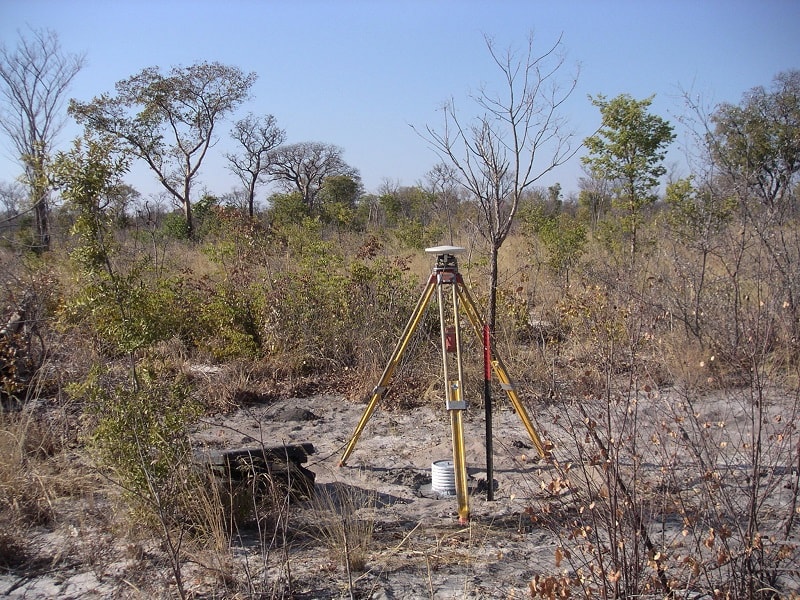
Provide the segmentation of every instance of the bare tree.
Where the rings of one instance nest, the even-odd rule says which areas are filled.
[[[445,163],[437,163],[426,175],[426,180],[430,193],[434,196],[436,204],[444,213],[446,217],[450,243],[453,244],[454,234],[452,219],[454,211],[459,199],[457,189],[458,173],[451,164]]]
[[[25,197],[25,191],[19,183],[12,183],[0,182],[0,238],[5,240],[7,232],[13,231],[15,222],[21,213]]]
[[[50,187],[45,176],[45,166],[55,139],[65,124],[64,105],[68,88],[85,63],[84,55],[68,54],[63,52],[56,32],[48,30],[32,30],[27,38],[20,32],[16,49],[12,50],[0,44],[0,128],[6,133],[17,159],[22,165],[34,215],[36,251],[49,250],[50,238],[48,219],[48,204]]]
[[[317,197],[327,176],[343,175],[359,181],[360,176],[357,170],[346,163],[342,158],[343,149],[335,145],[317,142],[301,142],[280,147],[271,156],[270,175],[287,189],[299,191],[308,210],[313,211],[318,209]]]
[[[0,182],[0,219],[11,219],[19,215],[23,208],[24,199],[25,195],[22,187],[19,183],[15,183]]]
[[[459,175],[460,183],[478,202],[482,219],[479,231],[489,244],[491,268],[488,324],[493,334],[495,329],[498,279],[498,254],[510,230],[523,194],[546,174],[573,156],[578,150],[572,144],[573,133],[566,130],[566,122],[559,110],[575,88],[577,81],[577,73],[565,87],[557,80],[564,62],[561,37],[541,54],[534,54],[534,37],[530,35],[525,53],[497,49],[492,39],[485,36],[486,47],[500,72],[505,85],[503,92],[495,93],[483,87],[472,99],[483,114],[468,122],[460,115],[452,98],[444,106],[444,124],[441,131],[428,126],[422,136],[454,166]]]
[[[251,113],[234,124],[231,135],[241,146],[242,151],[238,154],[227,153],[225,156],[229,163],[229,168],[241,181],[247,193],[247,204],[250,217],[254,216],[254,201],[256,188],[268,174],[270,165],[270,153],[285,141],[285,131],[279,128],[274,115],[268,115],[259,118]]]
[[[579,178],[578,182],[580,190],[578,201],[579,207],[587,213],[591,230],[595,231],[600,221],[605,214],[611,207],[612,189],[612,182],[607,179],[597,176],[589,171],[585,171],[587,175]]]
[[[214,132],[217,123],[241,104],[247,97],[256,77],[255,73],[246,74],[237,67],[214,63],[202,62],[183,68],[174,66],[166,76],[156,67],[150,67],[131,77],[116,84],[117,95],[113,97],[104,94],[87,103],[71,101],[69,109],[73,116],[92,130],[111,135],[122,141],[137,157],[145,161],[164,187],[183,209],[188,235],[193,236],[191,191],[193,183],[209,148],[216,140]]]

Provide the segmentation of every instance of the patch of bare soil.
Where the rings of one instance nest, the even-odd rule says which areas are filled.
[[[241,527],[233,537],[227,559],[238,565],[222,565],[219,570],[248,581],[231,582],[207,567],[219,557],[195,557],[184,566],[186,585],[194,597],[342,598],[356,597],[387,598],[467,598],[526,597],[529,579],[552,562],[553,542],[545,533],[530,530],[522,516],[539,468],[523,425],[512,411],[502,410],[496,415],[495,502],[486,502],[482,412],[468,411],[464,422],[471,495],[471,521],[468,527],[458,525],[456,498],[430,493],[431,462],[453,457],[448,412],[425,407],[390,413],[379,408],[370,420],[346,466],[338,467],[341,454],[366,406],[333,395],[247,405],[234,413],[206,418],[194,434],[198,449],[260,448],[312,442],[315,452],[304,466],[316,474],[316,495],[339,506],[333,510],[349,521],[368,523],[369,533],[352,533],[370,540],[361,560],[349,573],[334,533],[318,526],[320,512],[331,508],[314,499],[293,500],[282,525],[271,519]],[[98,495],[60,500],[57,523],[30,529],[26,542],[27,556],[19,556],[18,564],[0,574],[0,596],[13,598],[108,598],[176,597],[164,550],[155,540],[137,539],[135,531],[115,531],[113,505]]]
[[[250,404],[232,413],[204,418],[193,433],[198,450],[270,447],[312,443],[315,450],[304,466],[317,475],[313,499],[291,499],[273,506],[271,516],[239,528],[223,552],[189,554],[183,569],[186,586],[194,598],[371,598],[376,599],[531,598],[530,583],[538,577],[574,575],[574,568],[563,561],[564,540],[531,516],[532,506],[545,506],[543,499],[554,498],[568,511],[580,482],[565,483],[552,462],[539,460],[521,421],[509,405],[499,402],[494,421],[494,501],[486,500],[486,486],[483,409],[466,410],[464,422],[467,464],[471,491],[469,525],[458,525],[456,496],[444,497],[429,492],[432,462],[453,457],[450,424],[446,409],[425,406],[389,412],[380,406],[367,424],[346,466],[339,467],[340,457],[366,407],[332,394]],[[116,598],[175,597],[175,589],[163,549],[152,541],[116,536],[108,525],[110,506],[99,498],[85,498],[82,504],[64,512],[56,528],[30,531],[38,549],[37,560],[0,577],[0,595],[13,598]],[[659,473],[657,482],[684,481],[687,486],[709,486],[709,472],[723,473],[716,485],[733,485],[735,478],[747,476],[737,469],[742,442],[725,437],[738,431],[737,419],[746,422],[748,415],[727,397],[713,396],[690,409],[706,417],[699,421],[719,430],[711,440],[724,449],[732,442],[726,462],[702,474],[678,451],[669,478],[664,477],[663,441],[696,433],[663,425],[681,400],[654,394],[642,399],[640,411],[644,463]],[[562,464],[575,458],[574,443],[554,425],[565,420],[564,406],[547,405],[531,415],[563,454]],[[780,512],[796,493],[798,469],[790,464],[772,470],[774,491],[764,495]],[[800,591],[800,573],[790,568],[780,576],[783,589]],[[659,535],[680,540],[687,524],[678,519]],[[579,522],[577,502],[569,516]],[[661,488],[648,488],[657,500]],[[732,523],[745,515],[731,515]]]
[[[333,395],[306,399],[293,399],[266,406],[251,406],[232,415],[210,421],[195,436],[199,443],[211,447],[245,445],[281,446],[312,442],[316,450],[305,466],[316,474],[316,488],[323,496],[334,495],[346,504],[352,498],[366,506],[356,508],[355,518],[372,522],[372,539],[363,570],[352,575],[355,588],[366,598],[473,598],[528,597],[528,583],[535,574],[552,566],[555,541],[526,525],[525,510],[542,468],[521,421],[512,410],[501,410],[495,418],[495,501],[487,502],[483,411],[467,411],[464,426],[471,494],[470,501],[471,517],[469,526],[459,526],[456,497],[431,493],[431,462],[452,459],[452,443],[448,411],[425,406],[396,412],[378,409],[369,420],[346,466],[338,466],[342,453],[365,409],[365,404],[347,402]],[[312,539],[311,547],[298,546],[291,549],[296,593],[309,598],[342,598],[343,567],[335,562],[335,551]]]

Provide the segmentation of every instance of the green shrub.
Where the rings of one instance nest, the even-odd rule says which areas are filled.
[[[167,237],[178,240],[189,240],[189,227],[184,215],[178,212],[173,212],[164,216],[161,226],[161,229]]]
[[[132,513],[153,524],[167,513],[179,513],[181,482],[191,464],[192,458],[188,427],[201,413],[201,405],[192,397],[187,380],[182,376],[151,365],[139,365],[130,379],[114,382],[111,372],[96,366],[84,382],[70,385],[67,390],[72,396],[85,400],[88,414],[93,417],[94,423],[88,442],[99,464],[109,471],[120,487]]]

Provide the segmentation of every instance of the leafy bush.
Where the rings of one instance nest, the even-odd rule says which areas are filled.
[[[161,229],[168,238],[179,240],[189,240],[189,227],[184,215],[178,211],[174,211],[164,216],[161,225]]]
[[[188,383],[183,377],[152,365],[142,365],[136,368],[132,380],[113,381],[112,372],[96,368],[83,383],[70,385],[68,391],[72,396],[83,399],[94,422],[88,441],[99,463],[109,470],[113,478],[119,485],[133,513],[154,525],[167,514],[178,517],[181,500],[179,483],[191,467],[192,455],[187,427],[200,415],[201,405],[191,397]]]

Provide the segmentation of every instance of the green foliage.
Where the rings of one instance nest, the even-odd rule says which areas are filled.
[[[266,319],[266,343],[270,353],[287,357],[289,363],[302,372],[333,369],[354,364],[353,339],[348,333],[352,319],[348,289],[348,279],[342,271],[343,259],[330,244],[307,236],[300,240],[293,240],[297,249],[295,257],[296,267],[289,271],[278,274],[266,305],[270,307]]]
[[[149,262],[143,262],[139,268],[132,268],[128,273],[116,275],[112,278],[88,278],[84,280],[79,290],[67,300],[61,312],[62,324],[79,327],[94,337],[104,354],[113,355],[135,352],[164,339],[168,339],[175,333],[177,308],[174,295],[166,281],[148,285],[142,278],[142,269],[149,268]]]
[[[748,189],[763,205],[772,211],[783,212],[798,200],[792,195],[792,189],[797,183],[797,175],[800,171],[800,77],[800,70],[791,70],[778,74],[774,79],[771,91],[758,86],[749,91],[740,105],[722,104],[712,116],[713,131],[707,134],[713,157],[723,170]]]
[[[205,194],[193,205],[193,215],[197,237],[201,238],[219,227],[219,223],[217,217],[217,209],[220,204],[219,198],[209,194]]]
[[[71,232],[79,239],[72,257],[88,275],[97,275],[100,270],[110,274],[109,256],[113,251],[113,239],[110,228],[111,222],[105,210],[121,184],[121,179],[128,167],[128,160],[123,156],[117,156],[118,150],[111,141],[91,138],[84,140],[76,139],[70,152],[58,154],[50,168],[50,173],[55,185],[61,188],[62,197],[77,214]]]
[[[349,264],[348,283],[353,314],[361,314],[359,326],[363,331],[364,336],[371,336],[371,340],[361,337],[361,344],[367,341],[386,345],[397,336],[404,322],[413,309],[419,293],[419,281],[408,275],[408,268],[403,260],[371,256],[361,256]]]
[[[324,222],[333,224],[340,229],[352,229],[358,224],[356,207],[358,199],[361,193],[361,186],[359,181],[346,175],[334,175],[326,178],[320,191],[318,198],[320,216]]]
[[[363,229],[363,221],[359,219],[358,211],[354,208],[338,203],[327,203],[323,205],[322,219],[327,223],[334,225],[340,231]]]
[[[701,190],[694,187],[692,178],[686,178],[669,184],[666,189],[666,202],[670,209],[667,215],[668,222],[673,232],[685,242],[707,246],[710,242],[709,238],[723,232],[733,217],[736,206],[735,199],[728,195],[716,194],[708,190]]]
[[[88,441],[99,463],[111,472],[123,490],[133,512],[152,523],[156,517],[155,509],[177,504],[180,487],[174,476],[192,461],[188,427],[200,414],[202,406],[192,397],[188,383],[183,377],[151,363],[138,368],[136,380],[113,383],[111,373],[96,366],[84,382],[68,386],[69,395],[85,400],[89,414],[94,418],[95,424]]]
[[[630,187],[625,192],[634,196],[628,200],[642,203],[652,200],[650,193],[666,170],[661,163],[666,153],[666,147],[674,138],[671,125],[659,116],[648,114],[647,110],[652,103],[653,97],[638,101],[624,93],[611,100],[599,95],[592,99],[592,103],[599,108],[602,116],[602,126],[598,133],[585,139],[589,155],[582,160],[596,173],[602,174],[606,180],[621,181],[621,185]]]
[[[574,217],[566,213],[560,212],[546,214],[542,204],[536,204],[520,212],[520,219],[525,227],[540,240],[547,252],[547,264],[551,271],[557,275],[564,276],[568,283],[568,273],[575,265],[583,253],[587,242],[587,228]]]
[[[444,232],[444,228],[440,225],[434,224],[425,225],[420,221],[412,219],[400,219],[397,224],[394,233],[395,238],[405,247],[416,250],[421,250],[434,244],[441,238]]]
[[[188,240],[190,237],[190,229],[184,215],[176,210],[164,216],[162,221],[161,228],[166,237],[177,240]]]
[[[195,347],[200,347],[209,352],[214,359],[221,361],[238,358],[257,358],[262,351],[263,323],[263,316],[265,309],[265,294],[263,286],[256,282],[241,287],[234,282],[223,282],[212,287],[196,306],[195,317],[197,326],[193,341]]]
[[[612,218],[605,218],[598,223],[594,236],[605,250],[613,257],[617,259],[622,254],[626,232],[624,226],[619,220]]]
[[[348,261],[334,243],[321,240],[319,222],[308,220],[305,228],[299,227],[283,231],[291,258],[288,268],[277,274],[269,284],[267,293],[259,297],[258,303],[263,302],[260,330],[264,332],[261,342],[264,353],[291,372],[320,374],[365,366],[372,369],[372,362],[392,347],[415,302],[419,282],[407,276],[404,262],[378,257],[380,245],[373,239],[362,246],[357,257]]]
[[[396,190],[382,194],[377,200],[383,212],[386,224],[392,226],[409,221],[418,221],[422,223],[429,223],[432,219],[432,213],[435,198],[429,193],[417,186],[411,187],[402,187]]]
[[[52,176],[75,215],[72,231],[78,240],[70,256],[80,270],[77,292],[63,305],[64,323],[87,327],[104,349],[112,354],[134,352],[165,336],[164,318],[170,314],[158,300],[158,290],[154,293],[144,285],[143,275],[149,266],[147,259],[135,262],[124,272],[113,263],[118,249],[111,227],[111,220],[108,214],[109,198],[118,189],[120,180],[127,167],[125,157],[118,157],[116,147],[108,140],[87,139],[76,141],[71,151],[57,156],[51,168]]]
[[[310,215],[308,207],[304,202],[302,196],[298,191],[286,194],[275,194],[270,197],[270,208],[268,212],[268,217],[273,226],[279,229],[294,224],[302,223],[304,219],[308,218]]]
[[[657,199],[653,192],[666,170],[663,164],[667,146],[674,140],[673,128],[665,119],[648,113],[653,97],[638,101],[626,94],[622,94],[611,100],[599,95],[592,99],[592,103],[599,108],[602,116],[602,125],[598,133],[583,140],[589,152],[582,160],[591,170],[594,177],[613,182],[615,207],[619,210],[625,231],[631,234],[631,254],[635,255],[637,247],[636,234],[643,221],[643,209]]]
[[[583,253],[587,238],[586,228],[574,218],[562,212],[555,220],[549,221],[539,232],[542,241],[548,250],[549,257],[548,264],[553,271],[560,275],[566,275],[577,262]]]

